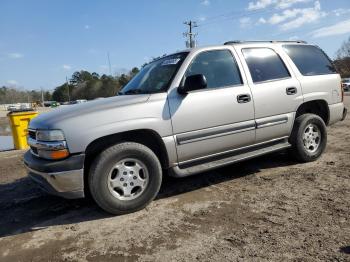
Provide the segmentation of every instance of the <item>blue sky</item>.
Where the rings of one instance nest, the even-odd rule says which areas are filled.
[[[117,74],[148,61],[153,57],[183,49],[185,45],[185,39],[182,35],[186,28],[183,22],[190,19],[197,21],[199,27],[196,28],[198,45],[220,44],[228,40],[243,39],[302,39],[321,46],[332,58],[343,41],[350,37],[350,0],[252,0],[245,1],[233,0],[179,0],[101,1],[78,0],[74,1],[62,0],[58,1],[28,0],[0,0],[0,86],[4,85],[30,89],[40,89],[40,87],[51,90],[61,83],[75,71],[83,69],[101,74],[109,72],[107,55],[109,51],[113,74]]]

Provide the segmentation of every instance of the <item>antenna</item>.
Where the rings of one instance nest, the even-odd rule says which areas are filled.
[[[112,73],[111,70],[111,66],[109,52],[107,52],[108,63],[109,67],[109,74],[111,77]]]
[[[68,94],[68,102],[70,102],[70,91],[69,88],[70,90],[69,85],[68,78],[66,75],[66,82]]]
[[[196,45],[196,43],[194,39],[198,34],[197,33],[193,33],[193,28],[198,27],[197,23],[194,21],[191,20],[189,21],[184,22],[185,25],[189,26],[189,31],[184,33],[183,32],[184,37],[188,37],[188,40],[186,42],[186,47],[191,48],[195,47]]]

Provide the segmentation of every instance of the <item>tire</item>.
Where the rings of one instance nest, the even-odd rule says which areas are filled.
[[[155,198],[159,191],[162,180],[162,170],[161,165],[157,157],[151,149],[141,144],[130,142],[124,142],[112,146],[103,151],[93,162],[90,171],[88,179],[91,194],[96,203],[104,210],[112,214],[119,215],[134,212],[144,208]]]
[[[293,157],[298,161],[303,162],[311,162],[317,160],[321,156],[324,151],[326,147],[327,141],[327,133],[326,126],[322,118],[314,114],[304,114],[296,118],[293,128],[291,136],[289,140],[292,146],[290,152]],[[317,134],[318,132],[319,140],[317,140]]]

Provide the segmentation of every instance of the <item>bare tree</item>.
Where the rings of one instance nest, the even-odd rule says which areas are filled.
[[[336,54],[336,58],[334,62],[336,66],[338,71],[341,75],[343,77],[350,77],[350,36],[347,41],[344,41],[342,45],[338,50]]]

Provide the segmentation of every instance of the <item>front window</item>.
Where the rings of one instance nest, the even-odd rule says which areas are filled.
[[[233,86],[242,84],[242,81],[239,69],[236,62],[234,58],[229,50],[214,50],[210,51],[203,52],[196,56],[187,70],[185,77],[198,74],[203,74],[207,81],[207,88],[217,88]]]
[[[165,92],[168,88],[176,73],[186,57],[188,53],[180,53],[168,56],[167,56],[152,62],[141,69],[141,71],[118,93],[122,95],[137,94],[149,94],[154,93]]]

